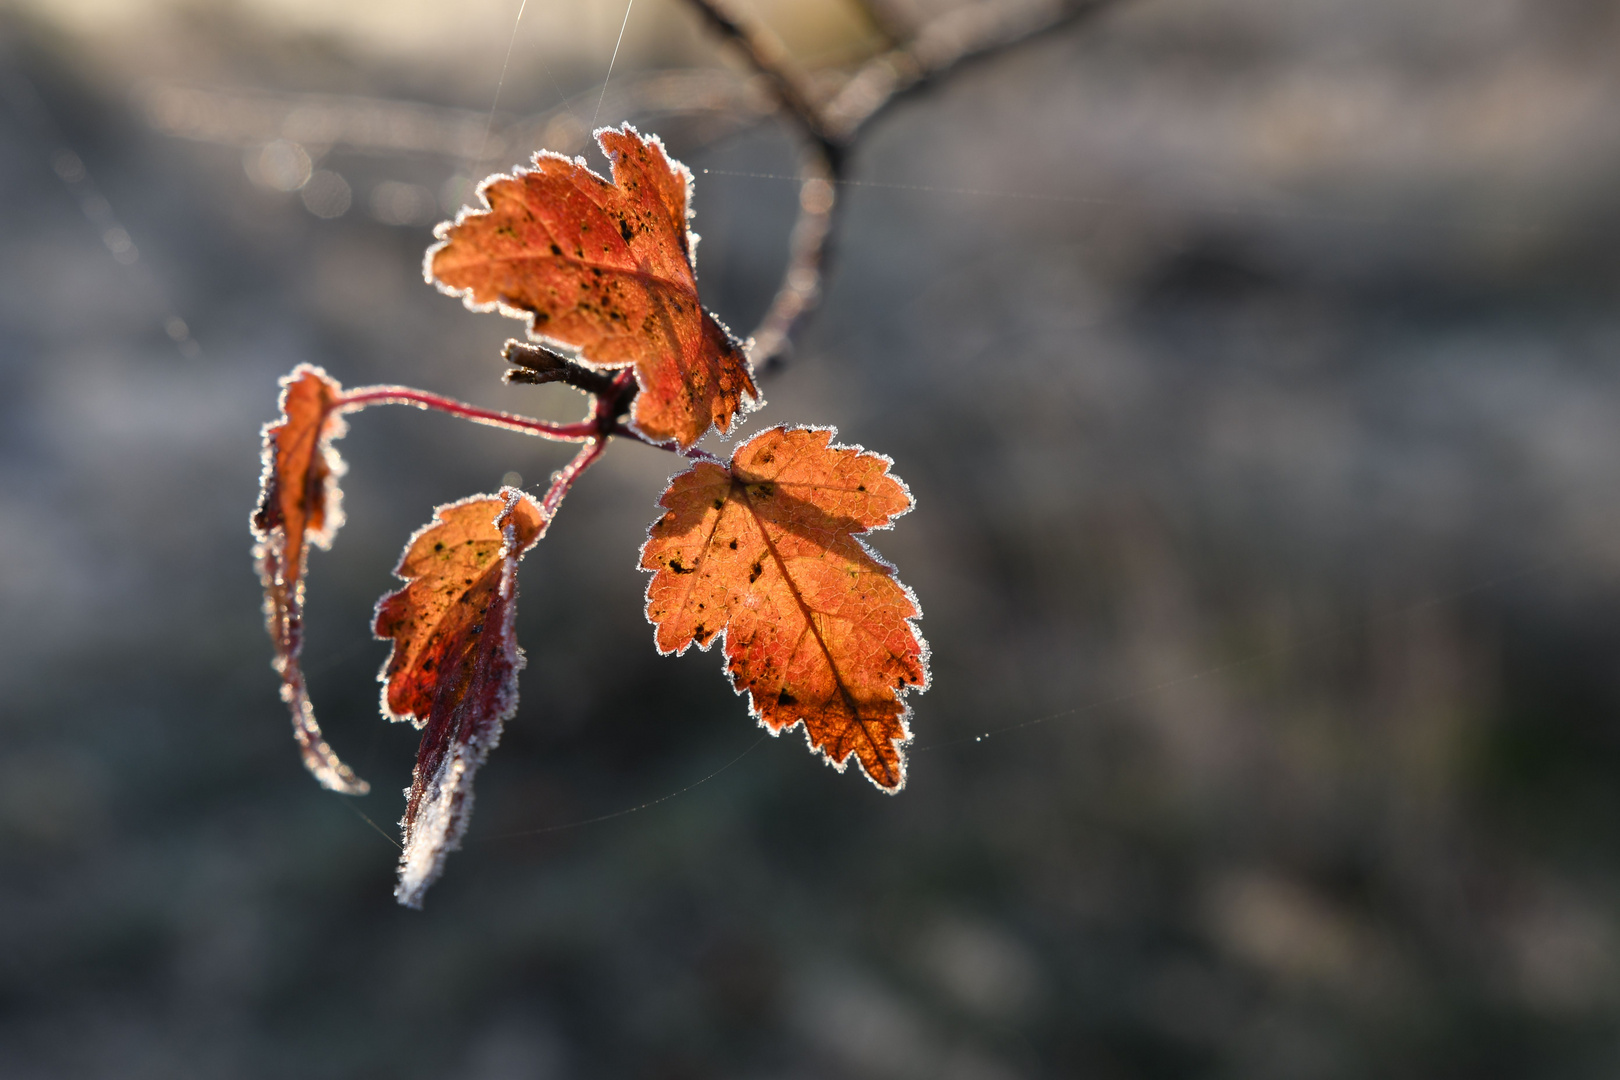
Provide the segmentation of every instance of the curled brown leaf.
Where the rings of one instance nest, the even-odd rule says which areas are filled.
[[[282,679],[281,695],[291,711],[295,734],[305,765],[324,787],[347,794],[364,794],[370,787],[343,763],[324,739],[313,712],[299,661],[302,644],[302,611],[308,548],[311,543],[326,548],[342,522],[341,495],[337,482],[345,467],[331,444],[347,430],[340,413],[341,386],[318,367],[302,364],[282,380],[281,417],[263,429],[261,498],[251,520],[255,559],[265,592],[264,615],[276,652],[274,664]]]
[[[545,531],[541,506],[516,489],[506,488],[496,495],[475,496],[437,508],[433,521],[411,537],[395,573],[407,583],[378,602],[374,627],[377,637],[393,641],[393,649],[380,674],[384,713],[394,720],[408,720],[423,731],[403,821],[404,841],[395,896],[406,906],[420,907],[424,893],[442,871],[446,854],[460,845],[473,804],[472,780],[518,705],[517,674],[525,663],[514,634],[517,562]]]

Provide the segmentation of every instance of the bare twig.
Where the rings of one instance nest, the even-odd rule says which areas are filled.
[[[606,437],[596,436],[587,440],[582,448],[566,466],[555,474],[541,504],[542,519],[548,525],[555,516],[559,506],[581,474],[601,457],[607,444]]]
[[[768,29],[740,17],[727,0],[688,0],[713,27],[742,50],[756,70],[769,82],[784,112],[807,136],[812,153],[800,191],[800,210],[792,235],[789,263],[771,306],[750,339],[749,358],[762,374],[782,367],[796,325],[819,301],[822,280],[830,266],[838,203],[836,185],[842,180],[848,154],[867,125],[896,100],[935,81],[968,62],[1036,38],[1110,6],[1115,0],[973,0],[925,23],[898,46],[866,62],[826,101],[820,102],[782,44]],[[893,41],[904,35],[901,18],[885,0],[865,0],[862,7],[875,26]]]
[[[831,135],[848,145],[868,123],[898,99],[933,82],[973,60],[996,55],[1013,46],[1040,37],[1113,6],[1116,0],[1043,0],[1033,3],[1007,2],[1003,0],[974,0],[928,21],[902,46],[871,59],[848,79],[822,110]]]
[[[792,234],[789,264],[768,311],[748,341],[749,359],[757,370],[765,374],[781,366],[795,326],[815,305],[821,293],[821,280],[831,259],[829,244],[837,203],[836,181],[842,176],[846,144],[832,136],[807,80],[778,38],[763,26],[741,19],[726,0],[689,0],[713,28],[742,49],[754,68],[769,82],[784,112],[798,125],[810,144],[811,156],[800,191],[799,215]]]
[[[832,259],[831,244],[837,196],[834,173],[816,168],[825,164],[812,159],[807,170],[814,173],[800,184],[799,213],[791,236],[789,262],[782,281],[765,315],[752,335],[750,359],[761,374],[770,373],[784,364],[793,331],[799,321],[815,307],[821,295],[821,282]]]
[[[841,143],[830,135],[809,83],[780,40],[767,27],[742,18],[727,0],[689,0],[690,4],[702,14],[709,25],[742,50],[756,70],[766,77],[784,109],[816,146],[821,156],[832,164],[832,171],[837,172],[836,163],[843,150]]]

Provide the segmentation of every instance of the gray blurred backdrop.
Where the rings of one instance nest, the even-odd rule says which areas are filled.
[[[531,0],[514,36],[518,2],[39,0],[0,8],[0,1076],[44,1077],[818,1078],[972,1080],[1059,1078],[1615,1077],[1620,1063],[1620,6],[1610,0],[1136,0],[961,73],[885,115],[856,154],[830,290],[753,424],[816,421],[893,458],[918,507],[875,543],[922,599],[935,685],[916,701],[910,788],[894,799],[811,758],[798,734],[762,742],[711,654],[657,657],[634,558],[674,458],[622,444],[581,485],[521,572],[522,708],[483,774],[469,840],[418,914],[390,898],[395,850],[355,810],[393,833],[416,736],[379,719],[368,617],[404,540],[438,502],[496,488],[510,471],[535,490],[568,450],[410,410],[368,411],[345,440],[347,527],[312,560],[307,663],[327,734],[375,788],[360,801],[323,793],[301,769],[271,669],[246,529],[278,376],[308,360],[350,385],[393,380],[561,420],[580,413],[572,390],[502,387],[498,345],[520,324],[467,311],[421,282],[421,252],[476,178],[546,147],[583,153],[592,115],[657,131],[694,170],[704,300],[739,331],[757,320],[781,275],[797,192],[798,148],[744,68],[677,0],[637,0],[605,95],[621,0]],[[830,0],[753,3],[807,67],[836,73],[881,47],[858,8]],[[743,756],[678,798],[597,825],[554,829],[682,790]]]

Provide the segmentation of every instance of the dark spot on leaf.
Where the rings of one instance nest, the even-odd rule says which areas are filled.
[[[779,706],[789,706],[798,704],[798,699],[793,696],[790,692],[784,690],[779,693],[777,702]]]
[[[729,548],[732,550],[736,550],[738,547],[738,542],[736,539],[732,539],[729,543]]]
[[[560,256],[562,253],[562,249],[555,242],[550,245],[550,252],[555,256]]]
[[[679,559],[671,559],[668,564],[670,570],[677,574],[685,574],[694,572],[694,568],[689,568],[684,566]]]
[[[627,245],[630,243],[634,234],[632,229],[627,219],[620,219],[619,223],[621,235]]]
[[[762,561],[757,561],[752,565],[749,581],[752,585],[761,576],[763,569]]]

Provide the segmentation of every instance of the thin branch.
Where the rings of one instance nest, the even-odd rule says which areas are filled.
[[[689,0],[710,26],[742,50],[754,68],[767,79],[784,109],[799,125],[836,173],[836,163],[844,150],[840,141],[831,136],[808,80],[798,67],[781,41],[766,27],[741,17],[728,0]]]
[[[836,175],[816,168],[821,162],[811,161],[809,167],[815,174],[802,181],[799,194],[799,213],[790,238],[790,256],[782,282],[767,311],[752,336],[750,359],[761,374],[769,374],[784,366],[793,333],[802,318],[815,308],[821,296],[821,283],[832,260],[831,244],[837,204]]]
[[[600,458],[608,442],[607,438],[592,436],[568,464],[553,476],[552,482],[541,503],[542,519],[549,524],[554,517],[561,502],[580,475]]]
[[[837,202],[836,182],[842,175],[846,149],[844,141],[832,136],[807,80],[778,38],[763,26],[741,19],[726,0],[690,0],[712,27],[741,48],[756,71],[770,83],[784,111],[807,135],[812,152],[800,190],[799,213],[791,238],[789,262],[782,281],[763,319],[749,338],[748,355],[756,370],[764,374],[781,368],[795,327],[815,306],[821,294],[821,281],[831,260],[829,241],[833,232]]]
[[[740,18],[727,0],[688,0],[715,30],[741,48],[755,69],[770,83],[785,113],[807,134],[813,151],[800,189],[799,212],[792,234],[788,267],[769,308],[750,339],[749,359],[762,375],[783,367],[795,328],[820,300],[822,282],[831,263],[838,208],[837,185],[843,178],[848,153],[867,124],[894,102],[970,62],[1043,35],[1111,6],[1115,0],[1048,0],[1028,5],[996,0],[975,0],[928,21],[901,45],[868,61],[821,105],[779,39],[766,28]],[[865,0],[862,6],[872,23],[893,40],[904,33],[894,9],[882,0]]]
[[[594,431],[570,463],[553,476],[551,484],[541,503],[542,518],[548,525],[555,515],[560,504],[580,475],[600,458],[615,431],[621,426],[620,419],[637,393],[638,388],[633,369],[625,369],[612,376],[609,393],[593,394],[591,419],[586,422]]]
[[[356,411],[373,405],[398,404],[438,411],[474,422],[559,441],[580,442],[596,438],[599,433],[599,424],[595,419],[568,424],[548,422],[506,412],[484,409],[429,392],[407,387],[383,385],[357,388],[342,395],[336,403],[336,412]]]
[[[844,145],[854,140],[865,126],[898,100],[934,82],[971,61],[999,54],[1014,45],[1028,42],[1113,7],[1118,0],[1051,0],[1030,4],[1007,3],[1003,0],[976,0],[950,10],[924,24],[905,45],[871,59],[849,78],[821,111],[830,134]]]

